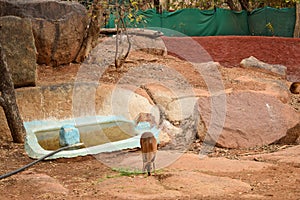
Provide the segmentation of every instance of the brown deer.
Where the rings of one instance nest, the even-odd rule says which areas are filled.
[[[294,94],[300,94],[300,82],[293,82],[290,87],[290,92]]]
[[[147,171],[149,177],[151,174],[151,163],[153,166],[153,171],[155,172],[155,161],[157,149],[157,142],[154,136],[151,132],[144,132],[141,136],[140,140],[140,144],[142,153],[143,165],[143,172]]]

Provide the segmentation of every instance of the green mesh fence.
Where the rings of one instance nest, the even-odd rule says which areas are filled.
[[[173,12],[163,12],[162,14],[158,14],[155,10],[148,10],[138,13],[144,16],[143,22],[133,25],[132,23],[129,27],[149,28],[150,29],[160,30],[167,36],[182,36],[182,34],[189,36],[205,36],[228,35],[254,35],[271,36],[273,35],[287,37],[293,37],[296,12],[295,8],[286,8],[278,9],[267,7],[266,8],[258,9],[250,13],[243,11],[239,12],[218,8],[211,10],[187,9],[180,10]],[[114,28],[114,18],[112,15],[106,27],[109,28]]]
[[[250,34],[253,35],[272,36],[293,37],[296,15],[296,9],[294,8],[286,8],[278,9],[267,7],[266,8],[254,10],[250,15],[248,18],[249,28]]]

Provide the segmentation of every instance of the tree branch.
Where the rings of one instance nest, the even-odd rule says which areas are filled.
[[[118,5],[116,5],[118,15],[117,28],[116,39],[116,43],[115,62],[115,67],[117,68],[121,68],[125,62],[129,54],[131,47],[131,43],[127,30],[126,25],[123,18],[124,18],[124,9],[122,9],[121,5],[116,4]],[[123,32],[124,32],[126,36],[128,44],[127,53],[126,51],[125,55],[122,55],[123,51],[123,49],[118,56],[119,46],[119,41],[121,41],[124,39],[119,35]]]
[[[0,104],[2,107],[6,117],[7,123],[11,132],[11,135],[13,139],[13,142],[18,143],[23,143],[24,141],[24,137],[26,133],[20,113],[18,107],[15,94],[14,86],[11,74],[6,62],[5,55],[5,54],[0,43],[0,75],[1,79],[0,88]],[[5,102],[4,99],[3,97],[5,93]]]
[[[249,3],[249,1],[247,0],[239,0],[239,2],[241,6],[242,10],[246,10],[246,11],[250,12]]]
[[[100,28],[103,22],[103,8],[99,2],[99,0],[94,0],[92,6],[91,5],[91,10],[89,14],[90,15],[89,24],[86,29],[86,32],[79,50],[77,53],[75,61],[77,62],[81,62],[87,57],[90,52],[97,44],[98,38],[99,38]]]
[[[236,5],[234,4],[233,0],[227,0],[226,2],[228,6],[229,6],[231,10],[237,11],[238,9]]]
[[[126,25],[123,18],[121,18],[122,26],[123,24],[124,31],[126,35],[128,44],[128,48],[126,53],[124,57],[124,63],[127,58],[131,49],[131,43],[127,30]]]

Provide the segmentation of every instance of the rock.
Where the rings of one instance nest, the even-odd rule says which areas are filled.
[[[98,99],[103,103],[97,109],[97,113],[104,115],[121,115],[129,119],[133,120],[141,113],[151,113],[156,122],[159,118],[159,112],[156,107],[149,102],[148,99],[138,94],[133,90],[128,89],[128,87],[121,85],[116,86],[112,85],[102,85],[104,86],[97,89],[97,97],[102,97],[102,100]]]
[[[159,80],[159,83],[151,82],[145,85],[146,90],[151,94],[153,101],[163,109],[167,119],[172,122],[181,121],[187,119],[195,113],[195,107],[197,102],[198,96],[200,96],[218,93],[224,93],[226,92],[224,88],[218,68],[222,66],[217,62],[208,62],[204,63],[200,63],[194,64],[195,70],[200,73],[205,82],[207,86],[207,90],[198,89],[191,86],[187,79],[177,72],[176,71],[168,70],[168,67],[162,68],[162,72],[157,73],[157,76],[162,76],[163,73],[166,78]]]
[[[268,64],[258,60],[258,59],[253,56],[250,57],[242,60],[240,64],[242,67],[249,68],[259,69],[262,70],[285,77],[286,77],[287,72],[287,68],[285,66],[281,65],[274,65]]]
[[[270,81],[267,85],[265,92],[266,93],[270,94],[270,95],[274,96],[283,103],[286,104],[289,102],[290,98],[291,97],[287,87],[283,82],[284,81],[277,80],[273,80],[275,81]]]
[[[8,126],[6,118],[2,107],[0,107],[0,130],[1,134],[0,135],[0,139],[3,139],[4,142],[5,139],[3,138],[9,138],[13,139],[11,137],[10,130]]]
[[[37,62],[40,64],[44,64],[53,66],[57,66],[63,64],[67,64],[75,60],[80,49],[88,22],[87,12],[85,8],[78,3],[61,1],[51,0],[46,1],[40,0],[26,0],[28,1],[18,0],[13,1],[7,0],[0,0],[0,8],[1,6],[0,16],[14,15],[24,18],[29,18],[32,22],[32,27],[35,40],[35,44],[38,52]]]
[[[158,105],[160,105],[168,120],[173,122],[174,121],[180,121],[185,119],[189,117],[193,114],[194,110],[194,106],[192,105],[196,105],[197,99],[194,94],[188,92],[177,90],[174,88],[170,88],[165,85],[158,84],[154,83],[151,83],[146,85],[146,89],[148,90],[152,97],[154,102]]]
[[[10,16],[0,17],[0,43],[1,43],[5,53],[8,66],[11,71],[14,84],[15,87],[35,86],[37,77],[36,72],[36,56],[37,52],[35,47],[31,21],[28,19],[23,19],[18,17]]]
[[[289,102],[290,98],[290,94],[289,89],[287,83],[286,83],[282,80],[267,79],[257,78],[246,76],[242,76],[235,79],[233,80],[238,83],[240,87],[243,86],[249,90],[265,93],[272,95],[285,104]],[[254,88],[249,87],[252,85]]]
[[[202,199],[202,197],[209,199],[214,197],[216,198],[222,196],[222,195],[227,196],[231,193],[247,192],[251,190],[251,186],[247,183],[234,179],[227,177],[220,177],[206,174],[194,171],[182,171],[176,172],[171,173],[167,176],[161,179],[159,183],[169,190],[180,191],[184,195],[189,195],[188,198],[181,198],[184,199]]]
[[[160,55],[162,56],[167,54],[167,50],[165,45],[163,41],[160,36],[164,36],[162,32],[146,29],[134,28],[130,28],[128,29],[127,29],[130,42],[131,42],[131,51],[138,50],[139,50],[155,55]],[[120,40],[121,40],[119,48],[120,50],[120,47],[124,47],[124,50],[127,50],[128,46],[128,42],[127,37],[126,35],[120,35]],[[110,29],[103,29],[99,32],[101,33],[109,35],[116,34],[117,30],[114,28]],[[113,43],[110,43],[111,47],[110,49],[114,49],[115,51],[115,45],[116,35],[113,35],[113,40],[110,41]]]
[[[163,56],[167,54],[167,50],[165,44],[161,38],[162,34],[161,32],[144,29],[129,29],[129,33],[131,37],[132,46],[134,50],[141,50],[151,54]]]
[[[260,162],[245,160],[233,160],[222,157],[218,157],[214,158],[206,157],[203,159],[199,159],[199,155],[187,153],[185,154],[184,154],[177,160],[169,166],[167,167],[170,169],[179,169],[187,171],[196,169],[200,169],[202,173],[203,172],[212,172],[216,173],[225,172],[229,173],[232,172],[241,172],[246,170],[253,171],[259,171],[269,167],[273,166],[272,164]]]
[[[34,173],[30,172],[26,172],[18,176],[18,181],[23,182],[23,188],[20,188],[20,192],[21,191],[25,192],[27,187],[27,190],[31,187],[36,189],[36,192],[42,194],[48,193],[55,194],[68,194],[69,192],[63,185],[59,183],[59,181],[45,174]]]
[[[200,114],[206,129],[211,126],[212,133],[207,133],[205,138],[203,138],[203,134],[198,134],[201,139],[213,145],[216,143],[217,146],[228,148],[246,148],[270,144],[275,142],[286,135],[288,130],[296,126],[299,122],[299,115],[288,105],[284,104],[272,96],[266,93],[259,93],[251,91],[234,91],[231,93],[227,94],[226,101],[226,115],[225,122],[219,121],[216,119],[211,122],[211,111],[210,98],[204,97],[200,97],[198,102]],[[216,128],[222,126],[223,130],[219,133],[212,131]]]
[[[300,143],[300,121],[296,126],[288,130],[286,136],[285,136],[278,141],[277,143],[280,144],[285,144],[289,145],[292,144],[292,145],[294,144],[299,145]]]
[[[100,193],[105,193],[109,190],[109,194],[117,199],[130,199],[134,200],[159,199],[218,199],[234,194],[250,192],[251,186],[247,183],[227,177],[219,177],[198,172],[196,170],[192,171],[180,171],[158,174],[152,177],[144,178],[137,176],[130,178],[124,176],[104,180],[102,185],[98,184],[97,189]],[[128,182],[133,183],[130,187],[119,187],[119,185],[128,185]]]
[[[162,130],[160,132],[159,139],[160,143],[160,147],[164,147],[170,143],[171,141],[170,135],[166,132]]]
[[[257,158],[261,160],[268,160],[275,161],[281,163],[286,163],[291,164],[298,168],[299,168],[300,164],[300,145],[297,145],[295,146],[280,150],[276,152],[264,154],[255,155],[251,155],[243,157],[244,160],[252,160],[255,158]]]
[[[171,144],[171,146],[176,146],[177,144],[175,139],[177,135],[182,135],[183,133],[181,129],[172,125],[169,121],[163,120],[162,124],[161,125],[161,130],[159,138],[161,139],[159,140],[164,142],[161,142],[161,147],[166,146],[166,144],[170,144],[168,146],[169,149]]]

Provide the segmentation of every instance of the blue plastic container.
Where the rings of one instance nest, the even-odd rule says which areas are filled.
[[[60,146],[66,146],[75,144],[80,142],[80,137],[79,130],[73,125],[63,125],[60,130],[59,133],[59,138]]]

